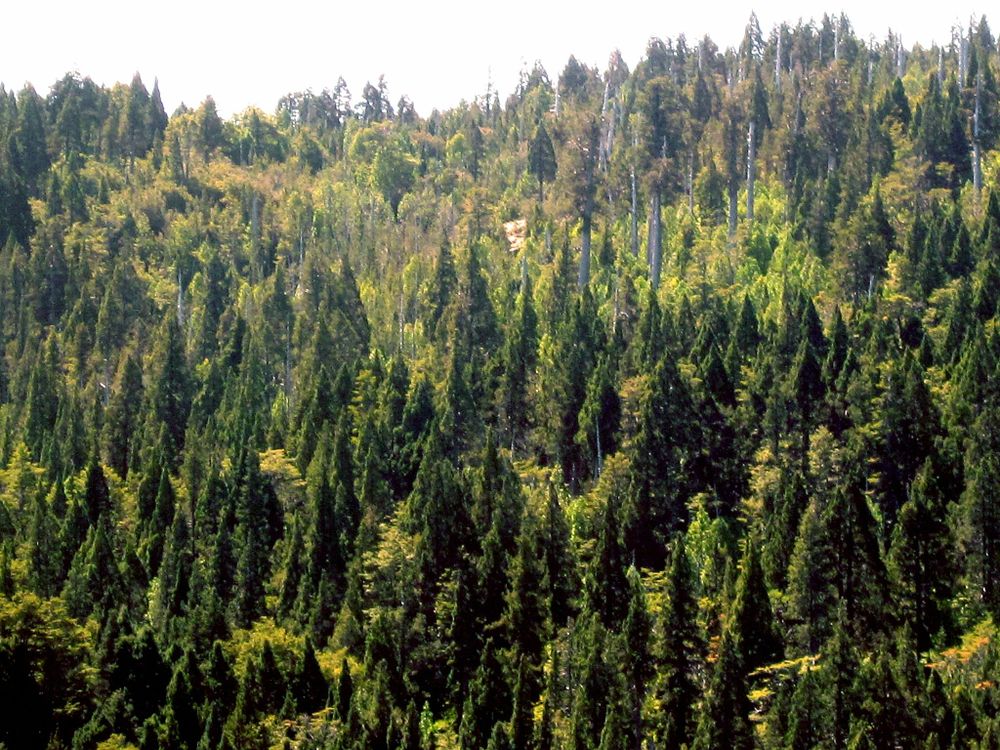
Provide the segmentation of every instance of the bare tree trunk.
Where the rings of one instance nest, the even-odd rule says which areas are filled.
[[[729,208],[728,217],[728,236],[731,238],[736,234],[738,206],[738,180],[730,179],[728,187]]]
[[[975,94],[975,104],[973,120],[973,177],[974,187],[977,193],[980,193],[982,186],[981,148],[979,127],[981,107],[980,109],[981,73],[977,75]]]
[[[960,84],[964,79],[964,43],[965,45],[964,35],[959,28],[957,44],[957,73]]]
[[[694,198],[693,191],[694,171],[695,153],[693,147],[689,154],[689,159],[687,177],[687,188],[689,211],[693,213],[694,211]]]
[[[581,290],[589,286],[590,272],[591,238],[591,230],[592,220],[589,215],[582,216],[581,241],[581,256],[579,270],[578,285]]]
[[[631,248],[633,256],[638,256],[639,247],[638,232],[638,199],[637,180],[634,166],[630,173],[631,201]]]
[[[754,218],[754,199],[755,177],[755,150],[756,152],[755,122],[751,119],[748,130],[747,175],[747,219],[748,223],[752,223]]]
[[[603,458],[602,453],[600,433],[600,420],[599,415],[595,421],[596,460],[596,469],[595,473],[598,478],[600,477],[602,470]]]
[[[781,93],[781,70],[782,48],[782,40],[781,31],[779,27],[777,34],[777,39],[775,63],[775,69],[774,73],[775,77],[775,88],[777,93]]]
[[[292,385],[291,372],[292,368],[291,345],[291,323],[286,321],[285,342],[285,358],[284,367],[285,373],[284,384],[284,388],[286,399],[291,400],[291,391]]]
[[[649,242],[648,257],[650,268],[650,282],[653,289],[657,289],[659,284],[662,258],[662,241],[659,191],[654,187],[650,192]]]
[[[185,321],[184,296],[183,289],[183,280],[181,270],[178,268],[177,275],[178,290],[177,303],[177,318],[178,326],[181,331],[182,335]]]
[[[252,266],[258,273],[258,280],[262,279],[264,275],[264,269],[260,267],[260,249],[261,239],[260,216],[260,196],[254,190],[251,206],[251,260]]]

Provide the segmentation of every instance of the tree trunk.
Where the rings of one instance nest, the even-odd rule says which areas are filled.
[[[780,28],[777,34],[777,44],[775,60],[775,69],[774,73],[775,77],[775,89],[777,93],[781,93],[781,69],[782,47],[782,37],[781,37]]]
[[[731,239],[736,233],[737,222],[738,202],[738,178],[736,179],[730,179],[728,187],[729,208],[728,219],[728,234]]]
[[[662,256],[662,239],[661,232],[660,199],[659,191],[653,187],[650,191],[649,243],[648,256],[650,267],[650,282],[653,289],[657,289],[659,284]]]
[[[592,221],[589,215],[582,216],[581,241],[581,254],[579,270],[578,285],[581,290],[585,288],[589,285],[590,273],[591,234],[591,229]]]
[[[982,184],[981,149],[979,128],[980,114],[980,102],[981,74],[977,76],[975,95],[975,105],[973,119],[973,146],[972,163],[974,188],[978,194],[981,190]]]
[[[754,218],[754,199],[755,177],[755,152],[756,150],[755,123],[752,119],[749,124],[748,133],[747,174],[747,219],[748,223],[752,223]]]
[[[637,181],[634,166],[630,172],[631,194],[631,248],[633,256],[637,258],[639,249],[638,230],[638,198]]]
[[[177,301],[176,305],[177,309],[176,315],[179,329],[183,332],[185,321],[184,298],[183,280],[181,272],[179,268],[177,273],[178,291]]]
[[[693,148],[692,148],[689,155],[689,159],[687,177],[687,189],[689,210],[692,214],[694,211],[694,198],[693,191],[694,171],[695,153]]]

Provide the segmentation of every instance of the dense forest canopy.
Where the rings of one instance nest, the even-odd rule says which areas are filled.
[[[169,114],[140,78],[108,88],[71,72],[48,90],[0,91],[0,706],[0,746],[15,748],[574,748],[1000,748],[1000,325],[1000,57],[985,17],[934,48],[859,39],[844,16],[762,30],[752,16],[740,47],[721,51],[711,40],[653,39],[633,71],[614,53],[603,72],[571,58],[557,75],[536,64],[504,103],[494,92],[424,118],[380,78],[355,97],[342,81],[329,90],[288,93],[270,114],[253,108],[223,121],[211,100]]]

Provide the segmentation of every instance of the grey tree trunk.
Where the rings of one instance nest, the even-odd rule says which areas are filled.
[[[747,181],[747,222],[753,222],[754,216],[754,204],[755,170],[756,132],[755,122],[751,119],[748,130]]]
[[[737,222],[738,202],[738,181],[731,180],[728,187],[729,208],[728,217],[728,234],[731,239],[736,233]]]
[[[600,477],[602,470],[603,459],[602,452],[600,434],[600,422],[599,417],[595,421],[595,431],[596,453],[596,476]]]
[[[775,69],[774,73],[775,77],[775,88],[777,93],[781,93],[781,69],[782,47],[782,36],[779,28],[777,35],[777,41],[775,61]]]
[[[980,108],[981,73],[977,75],[975,94],[975,104],[973,120],[973,147],[972,162],[974,187],[978,195],[982,188],[982,174],[980,133],[979,126],[981,109]]]
[[[588,214],[582,217],[581,238],[581,256],[579,270],[578,285],[581,290],[589,286],[590,272],[591,240],[591,233],[592,219]]]
[[[689,154],[687,177],[687,190],[689,211],[693,213],[694,211],[694,197],[693,192],[694,172],[695,154],[693,146]]]
[[[637,180],[634,167],[630,171],[631,203],[631,249],[633,257],[638,256],[639,247],[638,232],[638,199]]]
[[[650,282],[653,289],[657,289],[659,284],[662,258],[662,238],[660,208],[660,198],[659,191],[655,188],[650,190],[649,244],[648,255],[650,267]]]
[[[177,320],[179,329],[183,332],[185,320],[184,295],[183,286],[183,280],[181,271],[178,268],[177,277],[178,288],[177,305]]]

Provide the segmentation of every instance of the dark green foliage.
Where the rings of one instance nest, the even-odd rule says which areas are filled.
[[[538,182],[538,201],[542,202],[544,198],[544,182],[550,182],[555,178],[557,165],[553,145],[543,121],[540,121],[529,146],[528,157],[528,169]]]
[[[654,367],[648,388],[644,394],[639,420],[639,430],[633,444],[631,484],[623,518],[623,534],[628,551],[640,567],[662,568],[665,561],[666,541],[671,533],[683,527],[687,514],[687,500],[693,488],[690,468],[698,443],[698,425],[690,393],[671,357],[665,355]]]
[[[899,612],[915,634],[918,649],[923,652],[931,645],[931,639],[940,634],[950,640],[954,626],[951,609],[957,581],[956,556],[953,535],[947,523],[948,508],[941,494],[932,467],[928,461],[910,486],[909,498],[900,510],[889,553],[889,569],[894,583]]]
[[[659,648],[660,678],[657,689],[662,708],[658,735],[665,746],[680,746],[691,742],[696,724],[694,709],[698,697],[697,678],[703,646],[699,631],[693,572],[685,549],[683,536],[678,536],[672,546],[667,593],[668,599],[663,613]]]
[[[737,648],[741,650],[741,663],[748,673],[780,659],[783,650],[781,641],[774,622],[773,613],[760,564],[759,545],[754,536],[749,536],[747,540],[728,620],[728,625]]]
[[[723,637],[707,694],[694,740],[691,746],[694,750],[711,750],[715,748],[729,748],[747,750],[753,747],[753,731],[749,720],[750,702],[747,696],[747,673],[741,655],[742,648],[737,635],[727,630]]]

